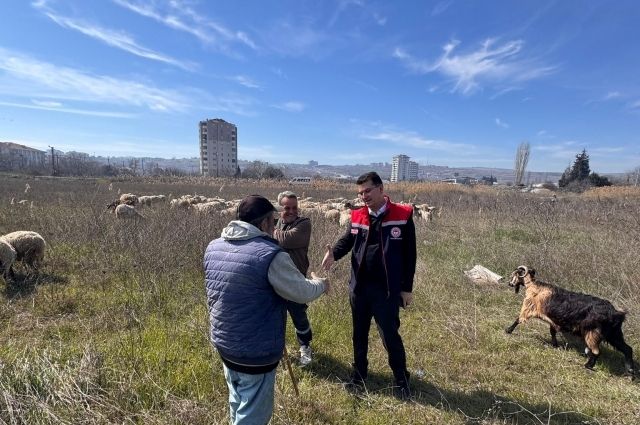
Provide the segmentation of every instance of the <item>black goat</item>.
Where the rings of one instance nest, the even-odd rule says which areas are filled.
[[[570,332],[582,337],[586,344],[586,352],[588,359],[584,366],[590,369],[594,367],[600,352],[599,347],[602,340],[606,341],[625,356],[625,369],[627,374],[634,376],[634,368],[632,348],[625,343],[622,330],[622,325],[625,319],[626,313],[618,310],[608,301],[594,296],[570,291],[561,288],[535,279],[535,270],[520,265],[512,274],[509,286],[515,287],[515,293],[519,291],[520,286],[524,286],[526,291],[519,317],[506,330],[510,335],[517,325],[526,321],[531,318],[537,318],[544,321],[550,325],[550,331],[553,347],[559,346],[556,337],[557,331]]]

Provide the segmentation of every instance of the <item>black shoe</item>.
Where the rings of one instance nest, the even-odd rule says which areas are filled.
[[[396,398],[403,401],[406,401],[411,399],[411,392],[409,386],[407,382],[403,382],[399,383],[395,383],[397,384],[393,387],[393,393]]]
[[[345,389],[350,392],[359,392],[365,390],[365,380],[360,373],[354,371],[351,376],[349,380],[345,384]]]

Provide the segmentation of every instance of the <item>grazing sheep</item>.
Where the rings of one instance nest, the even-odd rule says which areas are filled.
[[[146,196],[140,196],[138,199],[140,206],[145,206],[150,207],[155,204],[160,203],[165,201],[166,197],[163,195],[148,195]]]
[[[332,222],[339,223],[340,218],[341,214],[340,211],[333,209],[326,211],[324,213],[325,218]]]
[[[12,246],[16,253],[16,261],[21,261],[26,265],[30,266],[33,270],[37,271],[40,264],[44,258],[46,247],[46,243],[43,237],[37,233],[32,231],[16,231],[0,237],[1,240],[6,242]],[[13,273],[12,269],[9,273]]]
[[[137,195],[128,193],[126,193],[119,196],[120,203],[129,205],[134,206],[139,203],[139,200]]]
[[[602,340],[606,341],[625,355],[625,369],[627,374],[634,376],[634,366],[631,347],[625,343],[622,330],[622,326],[626,313],[618,310],[608,301],[594,296],[570,291],[535,279],[535,270],[520,265],[512,274],[509,286],[515,287],[516,294],[521,286],[525,287],[526,293],[519,316],[512,325],[505,329],[507,333],[511,334],[517,325],[526,321],[531,318],[538,318],[550,325],[551,342],[554,347],[558,346],[556,335],[557,331],[570,332],[582,337],[588,347],[585,349],[588,359],[584,366],[589,369],[593,368],[600,353],[599,347]]]
[[[414,209],[414,215],[418,217],[423,219],[426,223],[432,221],[433,217],[433,212],[436,208],[437,207],[429,206],[426,204],[419,204],[421,205],[412,204]]]
[[[121,219],[144,219],[145,217],[138,212],[133,206],[126,204],[120,204],[115,208],[115,212],[116,218]]]
[[[7,242],[1,239],[0,240],[0,273],[4,278],[6,282],[9,276],[12,276],[13,274],[12,266],[16,258],[16,252],[14,248]]]

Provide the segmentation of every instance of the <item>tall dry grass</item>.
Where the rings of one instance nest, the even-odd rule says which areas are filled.
[[[436,205],[434,222],[416,222],[419,255],[415,286],[416,304],[402,314],[402,326],[416,400],[403,404],[390,397],[391,376],[380,340],[372,331],[370,355],[371,375],[367,393],[357,398],[343,390],[341,382],[348,377],[351,359],[350,313],[347,299],[348,259],[340,261],[329,274],[337,293],[319,300],[309,308],[317,357],[312,367],[294,370],[300,379],[301,399],[296,399],[284,368],[278,371],[273,424],[346,423],[383,424],[393,423],[502,424],[639,423],[640,401],[638,386],[623,379],[622,356],[606,347],[594,374],[584,371],[580,342],[566,336],[564,349],[554,350],[545,345],[549,332],[542,324],[526,324],[508,337],[503,330],[518,314],[521,298],[504,287],[477,287],[469,283],[461,272],[479,263],[503,275],[522,263],[536,268],[540,277],[571,289],[603,296],[629,312],[624,329],[628,342],[639,350],[637,255],[640,250],[639,199],[634,196],[559,196],[558,201],[513,191],[432,184],[391,184],[385,188],[393,200]],[[288,185],[269,181],[216,180],[202,178],[101,180],[0,178],[0,234],[22,229],[39,231],[49,243],[45,266],[38,276],[19,268],[17,282],[1,285],[0,326],[0,423],[181,423],[227,423],[227,392],[219,359],[210,348],[201,259],[207,243],[218,236],[229,219],[218,215],[201,216],[165,205],[143,210],[146,220],[122,223],[104,209],[118,192],[180,196],[187,193],[236,199],[255,192],[273,198]],[[319,270],[325,244],[333,244],[344,230],[320,216],[312,216],[311,270]],[[293,189],[319,200],[356,194],[353,185],[321,183]],[[295,353],[296,343],[289,326],[289,353]],[[29,200],[26,205],[10,205],[11,198]]]

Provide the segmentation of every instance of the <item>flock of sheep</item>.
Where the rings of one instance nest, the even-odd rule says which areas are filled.
[[[351,210],[361,208],[363,205],[359,199],[334,198],[323,201],[316,201],[309,197],[304,197],[299,199],[298,203],[300,214],[304,216],[324,216],[328,221],[338,224],[343,227],[349,222]],[[200,195],[184,195],[169,201],[169,207],[173,209],[188,209],[200,214],[211,214],[216,213],[233,218],[242,199],[228,200],[218,197],[211,198]],[[167,198],[163,195],[155,195],[139,196],[129,193],[124,193],[116,200],[107,205],[107,210],[112,210],[117,218],[124,219],[145,219],[144,215],[139,211],[143,208],[165,203]],[[435,207],[424,204],[412,204],[416,218],[427,222],[432,220]]]

